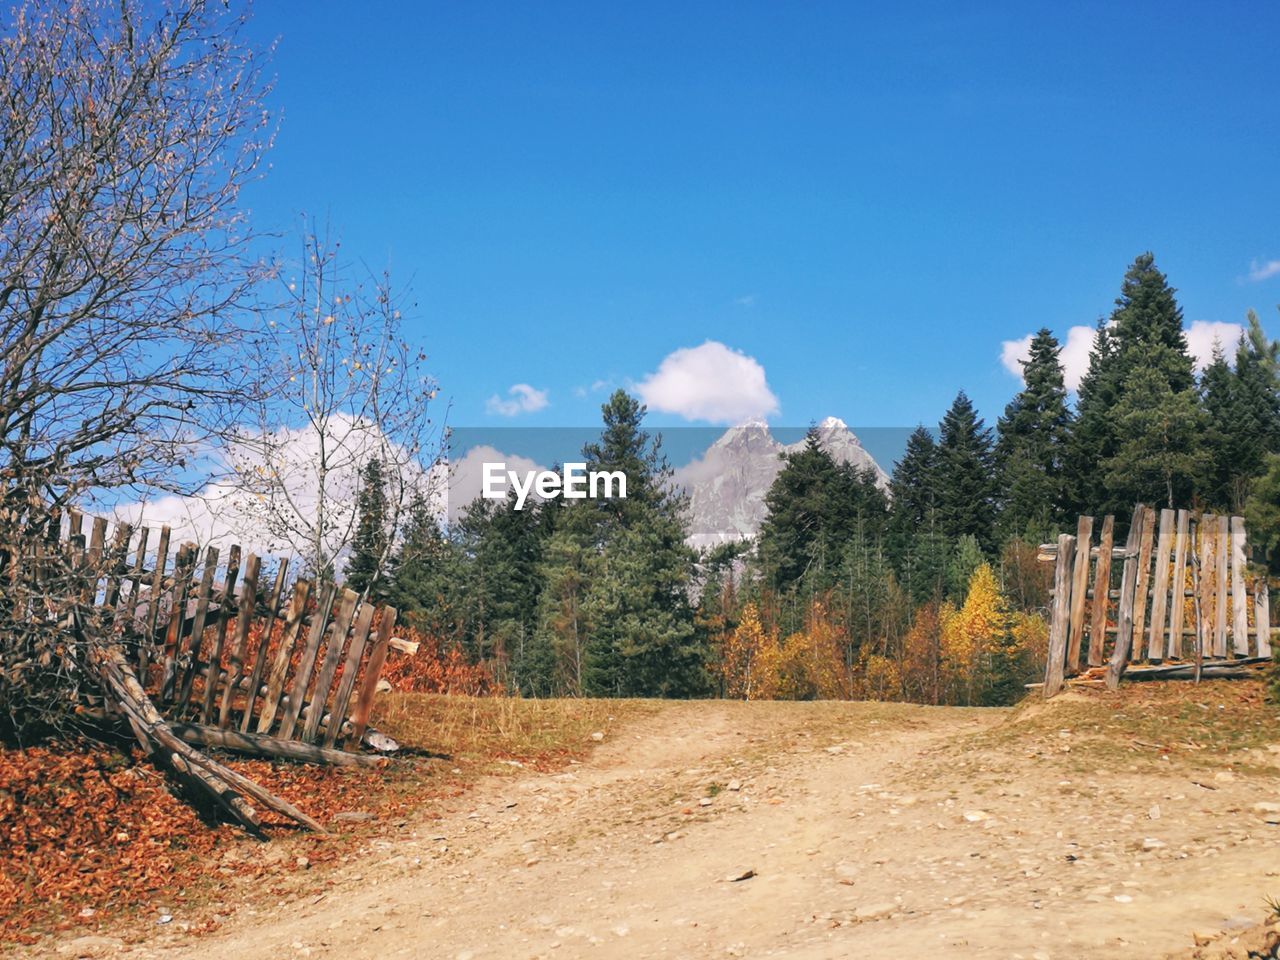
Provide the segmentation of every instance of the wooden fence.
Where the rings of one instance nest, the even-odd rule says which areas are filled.
[[[49,517],[49,546],[66,551],[76,569],[83,572],[83,600],[105,629],[114,631],[152,701],[164,711],[175,732],[189,742],[293,758],[342,763],[360,762],[354,753],[363,740],[397,615],[393,607],[376,608],[353,591],[332,583],[298,578],[288,585],[288,562],[281,559],[270,573],[259,557],[232,545],[224,554],[212,545],[201,553],[193,543],[182,544],[170,556],[170,527],[135,529],[73,512]]]
[[[1267,579],[1247,574],[1248,537],[1242,517],[1156,509],[1138,504],[1122,548],[1114,543],[1114,516],[1105,516],[1095,541],[1095,518],[1081,515],[1075,535],[1065,534],[1041,548],[1041,557],[1055,563],[1052,608],[1044,694],[1049,698],[1060,690],[1066,678],[1105,667],[1107,685],[1114,689],[1130,664],[1160,665],[1149,672],[1163,676],[1209,676],[1271,657],[1271,621]]]

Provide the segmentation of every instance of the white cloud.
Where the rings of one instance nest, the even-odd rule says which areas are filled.
[[[458,518],[464,508],[481,495],[483,487],[483,464],[488,463],[505,463],[505,470],[521,472],[546,470],[545,467],[526,457],[504,453],[490,445],[479,445],[468,449],[463,456],[449,465],[449,474],[447,516],[452,521]]]
[[[154,529],[171,526],[171,550],[187,541],[224,550],[237,543],[247,552],[265,556],[308,555],[324,485],[325,527],[319,533],[327,553],[337,557],[340,567],[355,524],[360,471],[374,456],[394,466],[396,479],[389,483],[388,493],[394,501],[406,503],[415,489],[438,501],[442,493],[442,474],[438,469],[424,470],[405,448],[389,440],[373,422],[344,414],[331,418],[323,438],[327,468],[322,479],[319,469],[322,436],[316,429],[283,427],[267,431],[243,431],[235,442],[210,453],[212,479],[194,495],[168,495],[141,502],[117,505],[111,510],[117,520]]]
[[[1060,354],[1060,361],[1063,367],[1065,384],[1068,390],[1075,392],[1088,369],[1089,357],[1096,334],[1096,326],[1078,325],[1070,328]]]
[[[663,359],[656,371],[645,377],[636,388],[642,399],[652,410],[677,414],[688,420],[737,423],[764,417],[779,411],[778,400],[768,386],[763,366],[755,359],[716,341],[709,341],[697,347],[677,349]]]
[[[537,389],[526,383],[517,383],[508,388],[507,400],[494,393],[485,404],[488,413],[511,417],[524,413],[532,413],[543,409],[549,405],[548,391]]]
[[[1280,259],[1261,262],[1255,259],[1251,261],[1250,268],[1247,278],[1250,282],[1262,282],[1280,274]]]
[[[1019,339],[1003,341],[1001,348],[1001,364],[1012,374],[1020,379],[1023,375],[1023,364],[1029,359],[1031,343],[1033,339],[1033,334],[1028,334]]]
[[[1215,340],[1220,341],[1223,349],[1230,359],[1245,329],[1239,324],[1224,322],[1196,320],[1185,331],[1189,351],[1194,360],[1197,372],[1203,370],[1211,360]],[[1090,354],[1097,329],[1092,326],[1078,325],[1070,328],[1060,354],[1065,384],[1069,391],[1076,392],[1088,368]],[[1022,363],[1028,359],[1033,335],[1028,334],[1020,339],[1002,341],[1000,358],[1003,366],[1021,381],[1023,373]]]
[[[1060,361],[1063,367],[1065,387],[1070,391],[1075,392],[1088,368],[1089,356],[1096,330],[1093,326],[1078,325],[1070,328],[1060,354]],[[1001,348],[1001,362],[1008,371],[1021,380],[1023,376],[1023,363],[1029,359],[1032,334],[1028,334],[1020,339],[1003,341]]]
[[[1185,332],[1189,350],[1195,360],[1196,371],[1202,371],[1211,361],[1215,342],[1219,343],[1229,359],[1233,358],[1236,349],[1245,332],[1242,325],[1228,322],[1195,320]]]

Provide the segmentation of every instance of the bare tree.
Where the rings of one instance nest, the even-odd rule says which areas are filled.
[[[227,361],[246,329],[239,308],[260,277],[237,196],[258,171],[272,125],[262,105],[261,55],[242,40],[243,19],[219,2],[175,0],[161,7],[129,0],[31,0],[13,8],[0,28],[0,472],[0,709],[15,725],[45,714],[29,709],[32,689],[47,689],[50,716],[71,707],[65,684],[93,675],[66,626],[73,612],[93,635],[97,627],[78,605],[86,570],[40,552],[46,510],[104,487],[173,483],[198,445],[232,419],[230,408],[245,395],[247,364]]]
[[[430,416],[438,385],[425,369],[426,355],[401,335],[401,304],[386,274],[358,282],[355,269],[340,264],[338,248],[312,234],[305,240],[303,260],[295,276],[282,275],[288,297],[281,310],[263,315],[261,335],[268,351],[262,356],[271,377],[258,408],[255,428],[241,430],[230,447],[230,463],[241,494],[230,499],[238,510],[303,560],[316,575],[335,575],[357,530],[359,484],[369,461],[377,460],[385,487],[387,536],[381,539],[380,569],[415,496],[430,496],[443,439],[443,427]]]

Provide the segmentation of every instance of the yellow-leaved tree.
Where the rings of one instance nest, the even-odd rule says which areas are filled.
[[[777,695],[780,652],[776,631],[762,625],[755,602],[748,602],[744,607],[737,627],[727,637],[722,651],[721,669],[726,697],[745,699],[774,699]]]
[[[991,565],[984,562],[971,575],[964,604],[957,610],[944,612],[941,634],[941,670],[945,702],[972,704],[981,702],[981,694],[989,678],[989,665],[993,652],[1007,640],[1011,625],[1010,616]]]

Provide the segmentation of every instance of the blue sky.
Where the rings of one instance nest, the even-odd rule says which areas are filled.
[[[649,383],[657,425],[729,421],[748,408],[793,426],[835,414],[855,427],[935,423],[960,387],[992,422],[1018,385],[1002,360],[1002,346],[1045,324],[1061,336],[1109,311],[1127,264],[1149,248],[1177,288],[1188,321],[1239,322],[1250,305],[1280,334],[1280,273],[1251,282],[1280,256],[1280,64],[1274,53],[1280,10],[1274,3],[1192,4],[488,4],[258,3],[252,33],[278,42],[272,103],[284,115],[269,177],[246,195],[259,228],[293,230],[303,212],[331,225],[347,252],[413,286],[408,332],[425,345],[458,426],[594,424],[606,387]],[[719,377],[725,403],[697,393],[697,384]],[[690,353],[710,339],[729,348]],[[649,379],[680,348],[662,380]]]

